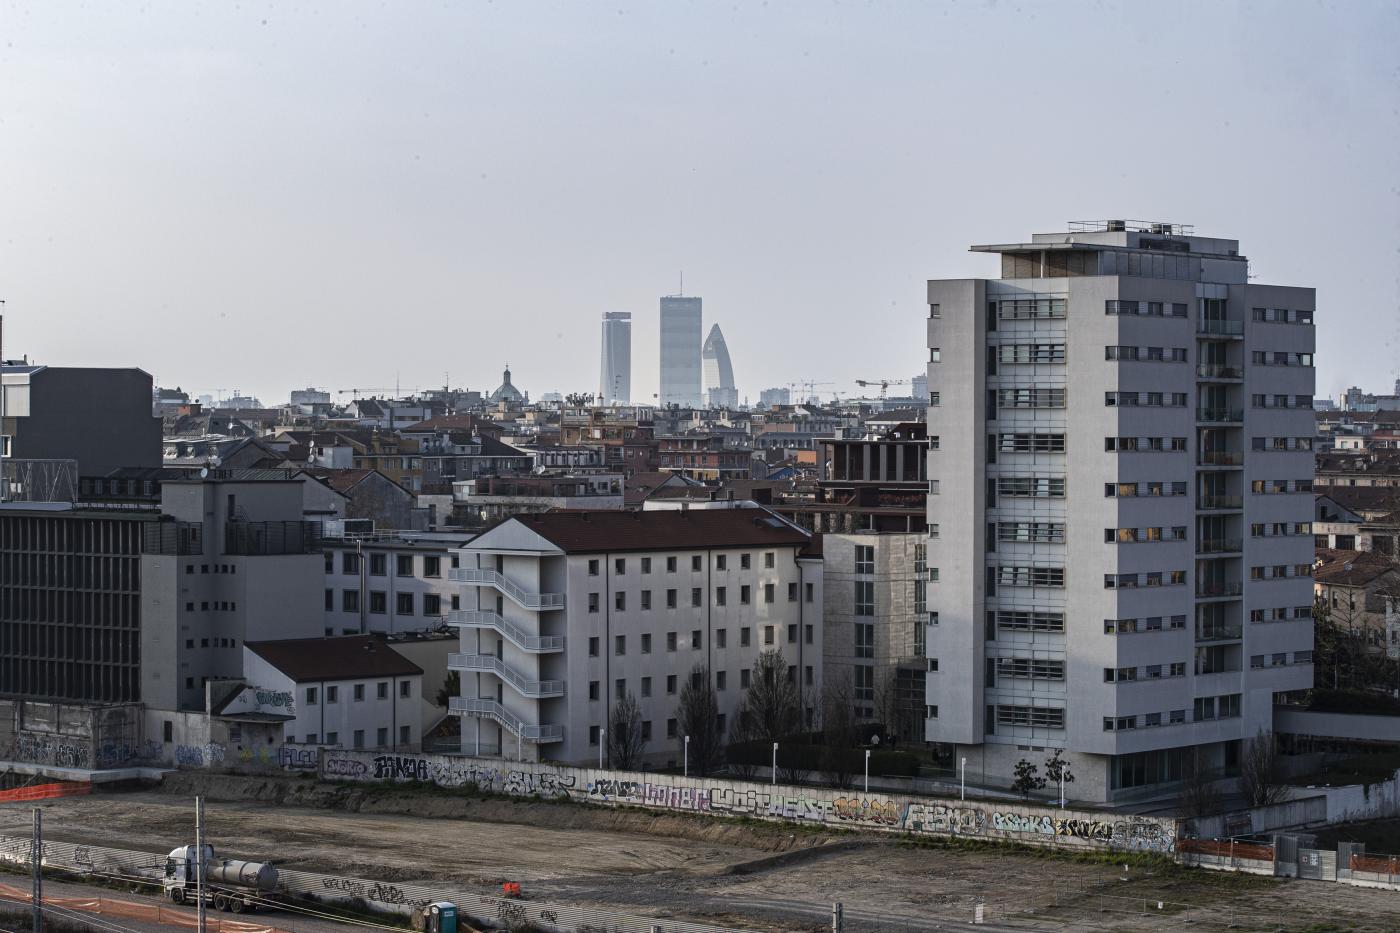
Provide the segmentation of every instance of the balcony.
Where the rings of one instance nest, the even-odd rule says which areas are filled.
[[[1196,633],[1196,642],[1211,642],[1237,640],[1242,639],[1242,631],[1240,625],[1225,625],[1198,626]],[[1215,673],[1214,671],[1204,672],[1198,670],[1197,673]]]
[[[563,740],[563,727],[559,725],[528,723],[494,700],[482,698],[453,697],[449,699],[449,711],[454,714],[494,720],[508,731],[524,740],[540,743],[558,742]]]
[[[321,523],[305,521],[251,521],[232,519],[225,523],[224,547],[222,554],[234,556],[254,556],[319,554],[322,550]]]
[[[1197,331],[1199,335],[1211,336],[1242,337],[1244,332],[1244,325],[1242,321],[1224,320],[1200,320],[1197,325]]]
[[[1229,582],[1210,582],[1198,581],[1196,588],[1196,599],[1205,599],[1238,598],[1242,593],[1242,583],[1237,581]]]
[[[549,593],[531,593],[495,570],[471,568],[457,568],[449,571],[449,579],[454,582],[480,586],[492,586],[524,608],[536,611],[546,610],[563,609],[565,599],[563,594]]]
[[[1209,511],[1242,510],[1242,496],[1216,495],[1203,495],[1198,497],[1197,504],[1198,511]]]
[[[1242,409],[1212,408],[1200,408],[1197,412],[1197,422],[1213,424],[1232,423],[1242,423],[1244,418]]]
[[[449,655],[447,667],[450,670],[483,672],[494,674],[517,691],[521,696],[532,699],[559,697],[564,695],[564,682],[560,680],[532,680],[492,655],[483,655],[454,653]]]
[[[1199,451],[1198,458],[1198,465],[1212,467],[1231,467],[1242,466],[1244,455],[1240,452],[1215,450]]]
[[[1242,551],[1242,541],[1238,539],[1200,539],[1197,543],[1196,553],[1202,555],[1213,555],[1237,553]]]
[[[1220,364],[1199,364],[1197,368],[1197,375],[1199,379],[1211,381],[1238,381],[1243,379],[1243,374],[1241,368]]]
[[[505,619],[497,613],[483,610],[454,610],[448,613],[447,620],[449,625],[465,628],[491,630],[498,633],[520,650],[532,653],[556,653],[564,650],[564,638],[560,636],[531,635],[522,627]]]

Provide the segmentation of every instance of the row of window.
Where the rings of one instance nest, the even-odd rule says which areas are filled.
[[[1065,583],[1065,572],[1064,567],[1000,565],[988,569],[993,591],[996,586],[1023,587],[1063,587]]]
[[[987,616],[988,640],[995,640],[995,630],[1042,632],[1064,632],[1064,614],[1060,612],[1041,611],[989,610]]]
[[[1251,566],[1250,571],[1250,579],[1255,581],[1307,577],[1311,577],[1313,568],[1311,564],[1298,564],[1294,565],[1279,565]]]
[[[1313,396],[1300,394],[1291,396],[1286,394],[1251,394],[1251,407],[1264,408],[1298,409],[1313,410]]]
[[[237,573],[237,564],[201,564],[199,573],[204,574],[214,573],[233,574]],[[190,575],[195,573],[195,564],[187,564],[185,567],[185,574]]]
[[[325,743],[320,743],[318,733],[308,733],[305,737],[305,744],[314,745],[323,744],[331,746],[339,745],[339,735],[337,731],[328,731],[325,736]],[[389,729],[385,727],[379,727],[376,733],[376,748],[384,748],[389,746]],[[352,732],[352,748],[359,749],[365,748],[365,730],[357,729]],[[411,726],[402,724],[399,728],[399,745],[411,745]],[[294,735],[289,733],[286,737],[286,741],[290,744],[296,744],[296,739]]]
[[[1149,481],[1137,483],[1105,483],[1105,497],[1145,497],[1184,496],[1188,495],[1189,485],[1186,481]]]
[[[627,574],[628,558],[613,558],[613,574],[619,576]],[[714,570],[723,571],[728,569],[728,554],[714,554]],[[748,570],[752,568],[752,555],[748,552],[744,552],[739,555],[739,569]],[[641,574],[652,574],[652,557],[643,557],[638,559]],[[763,565],[765,569],[774,569],[776,557],[775,552],[763,552]],[[600,576],[600,559],[589,559],[588,564],[588,575],[593,576]],[[696,572],[703,571],[703,555],[691,555],[691,571]],[[667,556],[665,560],[667,573],[677,573],[678,561],[677,556]]]
[[[653,697],[653,677],[644,676],[639,679],[639,697],[648,698]],[[716,691],[726,691],[728,686],[727,671],[717,670],[713,672],[714,686]],[[629,691],[627,678],[617,678],[614,683],[614,697],[619,700],[624,699]],[[588,699],[593,703],[601,700],[601,681],[593,680],[588,683]],[[676,695],[678,691],[678,675],[670,674],[665,677],[665,695]],[[752,671],[748,667],[739,670],[739,688],[748,689],[752,684]],[[809,665],[804,667],[804,683],[809,686],[814,685],[814,668]],[[789,682],[793,682],[796,675],[796,665],[788,665],[787,676]]]
[[[397,592],[395,596],[395,616],[412,616],[416,614],[415,607],[417,603],[416,594],[409,592]],[[422,616],[427,617],[437,617],[443,614],[441,594],[422,594]],[[387,614],[388,594],[384,591],[368,591],[367,611],[373,614]],[[355,589],[346,589],[341,592],[341,612],[360,612],[360,591]],[[335,606],[334,590],[326,588],[324,598],[324,608],[328,611],[333,611]],[[451,598],[451,609],[458,609],[460,597],[454,594]]]
[[[1139,392],[1105,392],[1105,405],[1109,407],[1185,407],[1188,403],[1188,393]]]
[[[1314,365],[1314,354],[1305,352],[1269,351],[1251,351],[1251,362],[1256,365],[1266,365],[1299,366],[1310,367]]]
[[[369,574],[373,576],[388,576],[388,555],[384,553],[369,553],[367,564]],[[411,554],[395,556],[395,576],[405,578],[413,578],[415,574],[415,556]],[[342,552],[341,557],[341,573],[348,575],[359,575],[361,567],[361,554],[352,552]],[[441,578],[441,556],[423,555],[422,560],[423,567],[422,574],[423,578]],[[326,574],[334,574],[335,560],[335,552],[325,552],[324,557]],[[457,566],[457,560],[454,556],[452,566]]]
[[[237,605],[236,601],[200,601],[200,611],[206,612],[211,611],[237,611]],[[194,611],[195,603],[188,600],[185,604],[185,609],[188,613]]]
[[[1298,522],[1292,523],[1277,522],[1273,523],[1252,523],[1250,527],[1251,537],[1277,537],[1305,536],[1313,534],[1311,522]]]
[[[1065,433],[1004,433],[995,436],[997,440],[997,450],[1004,453],[1063,453],[1066,449]]]
[[[318,705],[320,698],[320,687],[305,687],[304,692],[305,705]],[[339,687],[335,685],[327,685],[324,690],[325,704],[339,703]],[[380,681],[375,684],[375,699],[384,700],[389,698],[390,686],[389,681]],[[366,684],[352,684],[352,702],[363,702],[366,698]],[[400,698],[411,698],[412,680],[403,680],[398,683],[398,694]]]
[[[1146,347],[1127,345],[1107,345],[1105,349],[1105,359],[1109,361],[1149,361],[1187,363],[1187,348],[1180,347],[1170,348],[1146,346]]]
[[[996,347],[996,362],[1004,364],[1063,364],[1066,360],[1066,347],[1064,343],[1044,343],[1042,344],[1001,344]]]
[[[200,648],[236,648],[238,644],[236,639],[226,638],[202,638],[200,641]],[[192,637],[185,640],[185,649],[193,649],[195,646],[195,641]]]
[[[1187,710],[1170,710],[1165,714],[1159,712],[1137,715],[1103,718],[1103,731],[1127,731],[1164,725],[1163,715],[1167,724],[1181,724],[1187,722]],[[1241,694],[1232,694],[1215,697],[1197,698],[1194,703],[1192,720],[1197,722],[1240,717]]]
[[[1065,522],[1056,522],[1015,521],[995,523],[996,540],[1004,542],[1062,543],[1065,539]]]
[[[1188,305],[1184,303],[1171,303],[1143,301],[1105,300],[1105,314],[1110,315],[1129,315],[1184,318],[1188,316]]]
[[[1063,729],[1065,725],[1065,710],[1061,707],[1009,705],[988,706],[986,724],[986,733],[994,734],[997,726]]]
[[[1252,655],[1250,659],[1250,669],[1257,669],[1295,665],[1313,664],[1313,650],[1305,650],[1293,652],[1291,662],[1287,652],[1278,652],[1267,655]]]
[[[987,687],[995,687],[997,677],[1017,679],[1063,681],[1065,677],[1065,662],[1061,659],[1027,658],[1019,657],[986,658]]]
[[[1250,490],[1252,494],[1282,494],[1313,493],[1313,482],[1310,478],[1305,480],[1252,480]]]
[[[1104,543],[1139,543],[1187,540],[1187,526],[1173,526],[1169,527],[1121,528],[1104,528]]]
[[[1186,627],[1186,615],[1174,615],[1170,616],[1156,616],[1137,618],[1104,619],[1104,634],[1131,634],[1151,632],[1180,630]]]
[[[1258,322],[1312,324],[1314,312],[1310,310],[1293,310],[1281,308],[1252,308],[1252,320]]]
[[[993,499],[998,495],[1010,498],[1063,498],[1066,492],[1066,481],[1064,477],[1030,476],[1026,477],[1010,476],[1001,476],[992,481],[994,487],[990,492]]]
[[[1005,409],[1057,409],[1064,408],[1066,404],[1066,390],[1062,388],[1015,388],[996,390],[996,406]]]
[[[1183,661],[1164,664],[1155,664],[1139,667],[1135,666],[1103,669],[1103,680],[1107,683],[1118,683],[1142,681],[1181,677],[1186,676],[1186,663]]]
[[[1252,437],[1252,450],[1259,451],[1312,451],[1314,447],[1314,437],[1259,437]]]
[[[1042,319],[1064,319],[1067,314],[1067,300],[1061,297],[1038,297],[1036,298],[1001,299],[987,301],[989,329],[996,329],[993,323],[996,319],[1009,320]]]
[[[738,587],[738,605],[748,605],[752,604],[752,587],[746,583]],[[776,583],[764,583],[763,588],[763,603],[768,604],[776,603]],[[714,606],[727,606],[728,589],[725,585],[714,588]],[[615,611],[622,612],[627,610],[627,591],[616,591],[613,595]],[[690,607],[699,607],[703,605],[704,587],[692,587],[690,594]],[[653,609],[652,590],[640,590],[640,610],[647,611]],[[678,589],[666,589],[665,594],[665,608],[674,609],[678,607]],[[600,612],[600,593],[593,592],[588,594],[588,613]],[[798,584],[790,581],[787,585],[786,597],[789,602],[798,602]],[[806,586],[806,602],[812,602],[814,598],[814,585],[809,582]]]
[[[1104,441],[1104,450],[1110,452],[1185,452],[1188,448],[1188,437],[1106,437]]]
[[[620,634],[613,637],[613,652],[615,656],[625,656],[627,652],[628,635]],[[703,629],[695,629],[690,632],[688,642],[690,649],[699,650],[704,648]],[[776,645],[778,625],[767,625],[762,627],[764,646]],[[716,628],[712,634],[715,649],[727,649],[727,628]],[[680,643],[680,633],[672,631],[665,633],[666,652],[676,652]],[[653,633],[640,633],[639,638],[641,654],[651,654],[653,649]],[[738,628],[740,647],[749,647],[752,643],[752,627],[744,626]],[[590,657],[599,657],[601,640],[597,635],[588,638],[588,653]],[[789,644],[797,644],[799,626],[794,623],[786,625],[786,639]],[[803,627],[803,637],[806,644],[814,644],[814,626],[806,623]]]
[[[1139,573],[1104,574],[1104,589],[1126,589],[1181,585],[1186,584],[1186,570],[1181,570]]]
[[[1257,623],[1278,622],[1313,618],[1313,605],[1307,605],[1294,607],[1280,607],[1264,609],[1250,609],[1250,621]]]

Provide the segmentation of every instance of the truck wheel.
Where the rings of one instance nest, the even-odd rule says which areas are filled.
[[[239,896],[234,896],[229,898],[229,908],[234,914],[239,914],[245,911],[245,902],[243,898]]]
[[[228,907],[227,899],[223,893],[216,893],[213,898],[213,905],[217,911],[227,911]]]
[[[172,888],[169,894],[170,900],[175,904],[180,905],[185,902],[185,893],[183,889],[179,888]]]

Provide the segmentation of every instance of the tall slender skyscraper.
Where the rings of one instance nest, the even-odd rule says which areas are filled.
[[[625,404],[631,401],[630,370],[631,328],[631,312],[604,312],[602,321],[601,373],[599,395],[602,404]]]
[[[659,405],[666,406],[699,407],[701,403],[701,356],[702,300],[698,297],[666,296],[660,299],[660,380]]]
[[[707,404],[713,408],[736,408],[738,404],[738,396],[727,346],[718,324],[714,324],[703,345],[701,353]]]

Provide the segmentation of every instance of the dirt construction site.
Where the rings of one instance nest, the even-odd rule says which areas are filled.
[[[1132,857],[1127,865],[1095,856],[1018,851],[984,845],[930,843],[757,822],[389,787],[353,787],[292,778],[259,778],[181,773],[161,785],[47,801],[43,807],[46,838],[65,842],[161,852],[193,841],[193,796],[205,795],[207,838],[224,855],[267,861],[289,869],[499,894],[503,882],[519,882],[527,899],[747,929],[798,931],[830,930],[832,903],[841,902],[847,931],[952,929],[971,924],[979,912],[989,929],[1112,930],[1236,929],[1266,931],[1400,930],[1400,892],[1182,868],[1160,858]],[[25,835],[31,822],[29,806],[0,806],[0,834]]]

